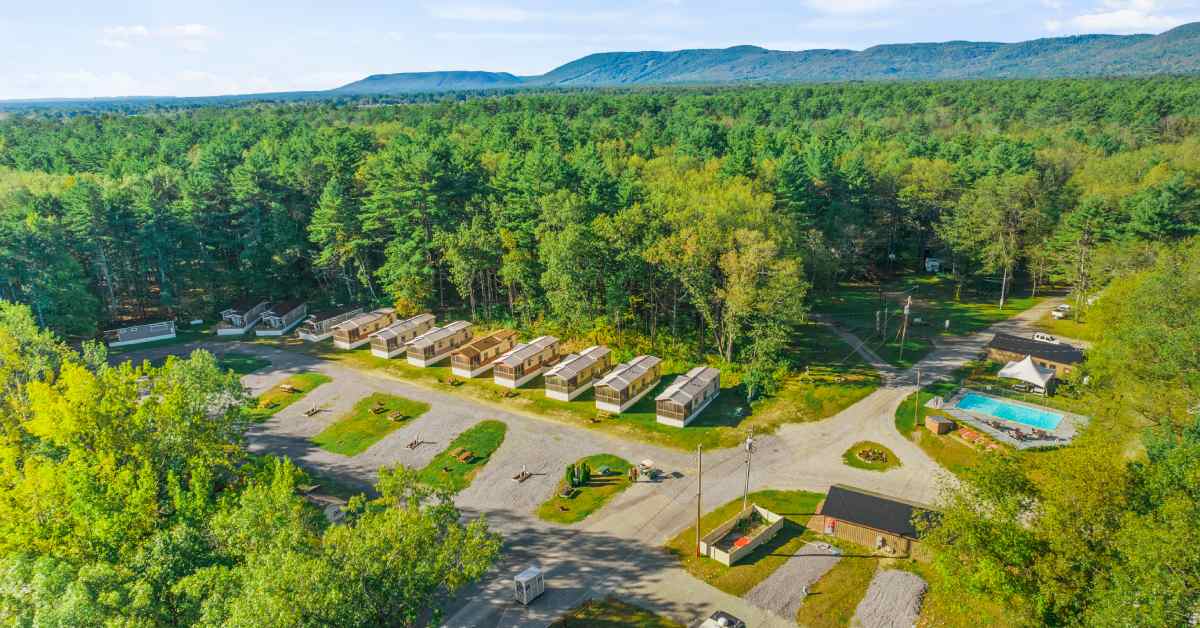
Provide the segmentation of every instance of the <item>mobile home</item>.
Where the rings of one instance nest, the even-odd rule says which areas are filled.
[[[334,327],[339,324],[363,313],[363,307],[352,306],[343,308],[318,312],[309,315],[299,329],[298,336],[303,340],[311,342],[319,342],[332,336]]]
[[[255,330],[256,336],[282,336],[301,323],[307,315],[307,305],[304,301],[295,300],[274,304],[263,313],[261,319],[262,325]]]
[[[439,362],[456,349],[470,341],[472,337],[472,324],[465,321],[455,321],[443,327],[436,327],[413,339],[409,344],[407,350],[407,359],[410,364],[420,367],[427,367]]]
[[[367,313],[356,316],[337,325],[333,329],[333,337],[335,347],[346,350],[357,348],[370,341],[370,335],[396,321],[394,308],[380,308]]]
[[[720,390],[720,373],[716,368],[698,366],[679,376],[656,399],[656,422],[676,427],[684,427],[698,416],[700,412],[716,398]]]
[[[466,344],[453,353],[451,357],[452,371],[455,376],[470,378],[476,377],[492,369],[494,360],[502,354],[510,350],[516,343],[517,333],[511,330],[501,330],[483,337],[477,338]]]
[[[104,332],[105,341],[110,348],[174,338],[176,337],[175,320],[166,321],[127,321],[123,323],[123,327],[108,330]]]
[[[268,301],[256,299],[245,299],[222,311],[221,314],[222,320],[217,326],[217,335],[242,335],[254,327],[260,320],[263,314],[271,305]]]
[[[509,388],[517,388],[543,372],[559,360],[560,340],[552,336],[541,336],[527,343],[519,344],[495,360],[493,372],[495,384]]]
[[[433,327],[436,320],[435,316],[429,313],[423,313],[401,321],[395,322],[372,335],[370,340],[371,346],[371,351],[374,356],[389,359],[405,353],[408,343]]]
[[[597,379],[611,368],[612,362],[611,352],[607,347],[596,345],[588,348],[576,354],[571,354],[545,373],[546,393],[547,397],[562,401],[569,401],[591,388]]]
[[[595,384],[595,392],[596,406],[599,410],[616,414],[623,412],[638,401],[657,385],[661,377],[661,360],[657,357],[644,355],[635,358],[629,362],[620,364]]]

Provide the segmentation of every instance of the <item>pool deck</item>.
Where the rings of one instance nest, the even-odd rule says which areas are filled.
[[[1069,443],[1075,436],[1078,430],[1089,422],[1087,417],[1056,409],[989,394],[983,391],[966,388],[962,388],[944,404],[942,410],[956,420],[969,425],[998,441],[1020,450],[1058,447]],[[1054,430],[1037,430],[1025,424],[967,410],[957,408],[958,402],[968,393],[995,399],[1007,403],[1060,414],[1063,418]]]

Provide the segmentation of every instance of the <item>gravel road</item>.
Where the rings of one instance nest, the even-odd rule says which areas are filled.
[[[865,596],[856,609],[853,625],[865,628],[911,628],[915,624],[919,616],[922,600],[928,584],[918,576],[909,572],[894,570],[880,570],[872,581]]]
[[[785,564],[746,594],[745,599],[755,605],[775,613],[785,618],[794,619],[805,597],[803,591],[805,587],[809,587],[841,560],[839,555],[831,554],[827,544],[813,542],[804,546]]]

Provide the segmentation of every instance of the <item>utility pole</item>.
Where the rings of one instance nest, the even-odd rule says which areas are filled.
[[[916,369],[916,392],[914,396],[914,429],[920,429],[919,420],[919,406],[921,387],[921,372],[919,366]]]
[[[899,352],[899,360],[902,361],[907,332],[908,323],[912,298],[910,294],[907,298],[904,308],[904,317],[901,332],[901,338]]]
[[[746,455],[746,473],[743,504],[743,513],[748,507],[748,496],[750,485],[750,470],[754,445],[753,436],[753,431],[751,431],[751,435],[747,437],[745,445]]]
[[[701,518],[702,486],[702,446],[698,444],[697,449],[697,462],[698,466],[697,481],[696,523],[696,543],[695,550],[697,556],[701,556],[701,531],[700,522]]]

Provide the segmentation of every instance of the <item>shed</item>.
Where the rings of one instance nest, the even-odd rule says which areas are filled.
[[[637,402],[656,386],[661,378],[661,359],[654,356],[642,355],[616,367],[595,384],[596,406],[599,410],[616,414],[622,412]]]
[[[543,372],[558,361],[560,342],[558,338],[551,336],[541,336],[527,343],[518,344],[495,360],[493,369],[494,381],[497,385],[509,388],[517,388]]]
[[[656,422],[676,427],[684,427],[698,416],[700,412],[716,398],[720,391],[720,372],[713,367],[697,366],[675,379],[668,388],[656,397]]]
[[[562,401],[569,401],[591,388],[597,379],[611,367],[612,362],[611,349],[601,345],[594,345],[580,352],[567,355],[560,362],[545,373],[546,397]]]
[[[104,331],[104,339],[109,347],[117,347],[174,338],[176,337],[176,325],[174,320],[129,320],[121,322],[122,326]]]
[[[394,308],[380,308],[370,312],[358,315],[336,325],[333,329],[334,344],[336,348],[347,350],[359,347],[369,342],[372,334],[389,325],[396,320]]]
[[[956,427],[956,423],[948,417],[932,414],[928,414],[925,419],[925,427],[931,432],[935,434],[941,435],[949,433]]]
[[[435,327],[413,339],[407,347],[407,361],[414,366],[426,367],[434,364],[449,356],[451,352],[470,341],[472,337],[472,323],[461,321],[454,321],[443,327]]]
[[[299,328],[298,335],[302,340],[313,342],[319,342],[332,336],[333,328],[337,325],[363,313],[364,309],[360,306],[348,306],[309,314]]]
[[[919,534],[914,519],[934,517],[936,513],[931,507],[875,493],[867,490],[840,485],[832,485],[809,527],[879,552],[894,555],[910,555],[916,551],[919,544]]]
[[[273,304],[263,312],[261,319],[262,325],[256,329],[255,334],[259,336],[275,337],[284,335],[303,321],[307,314],[307,306],[305,302],[300,300],[292,300]]]
[[[516,343],[517,334],[514,330],[502,329],[486,336],[477,338],[464,345],[454,352],[451,357],[452,371],[455,376],[470,378],[476,377],[492,369],[494,360],[498,357],[512,348]]]
[[[433,327],[436,320],[435,316],[429,313],[423,313],[391,324],[376,332],[370,337],[371,351],[374,356],[388,359],[405,353],[407,344],[415,338]]]
[[[1002,363],[1023,361],[1027,357],[1031,357],[1034,364],[1044,369],[1053,369],[1057,377],[1061,378],[1070,373],[1073,368],[1083,362],[1085,356],[1081,350],[1069,344],[1046,342],[998,332],[986,347],[990,359]]]

